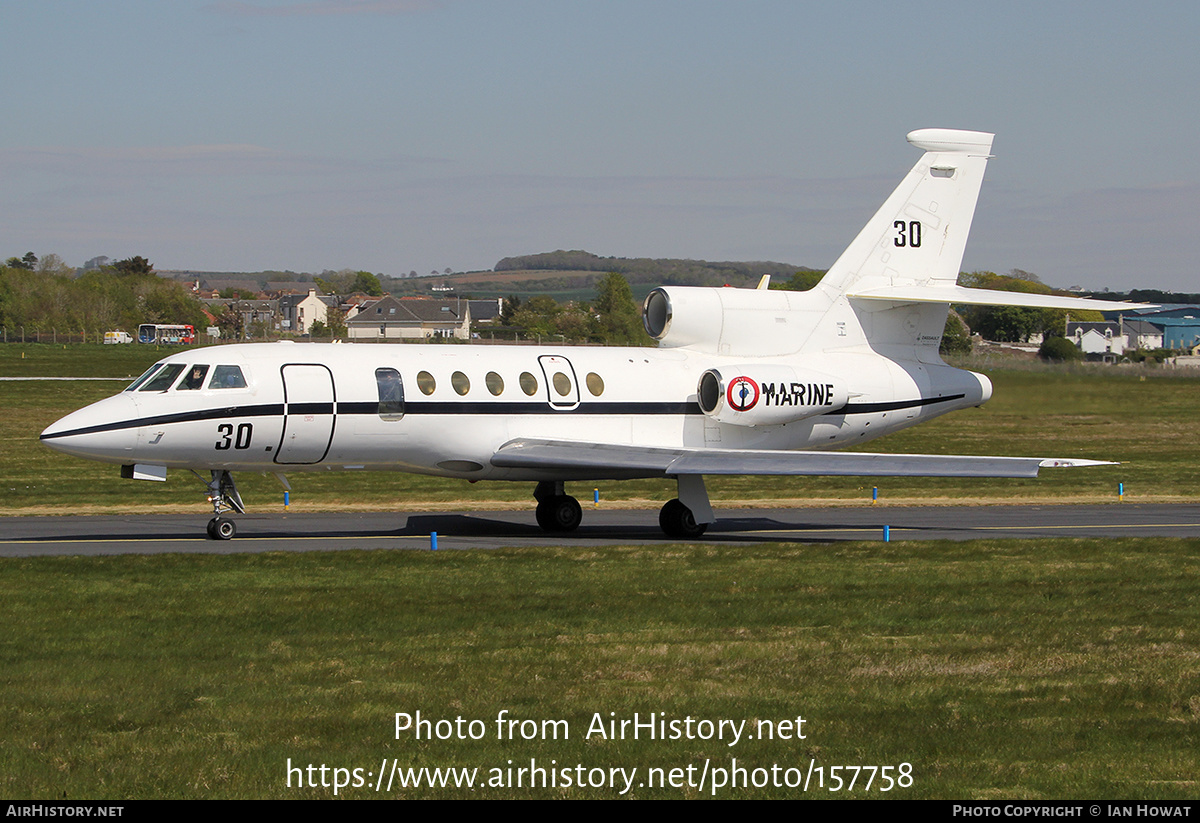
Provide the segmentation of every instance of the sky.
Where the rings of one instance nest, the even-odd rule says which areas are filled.
[[[505,256],[573,248],[608,256],[774,261],[827,269],[920,155],[903,137],[916,127],[964,128],[997,134],[963,267],[967,270],[1027,270],[1058,287],[1200,291],[1200,105],[1200,4],[1173,2],[781,2],[738,0],[0,0],[0,113],[0,257],[54,253],[73,266],[95,257],[146,256],[157,268],[223,271],[362,269],[386,275],[489,269]]]

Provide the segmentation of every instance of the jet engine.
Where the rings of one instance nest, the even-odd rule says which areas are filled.
[[[784,424],[843,408],[848,399],[848,390],[842,382],[825,374],[779,365],[738,365],[711,369],[703,373],[699,381],[697,391],[699,405],[706,415],[717,422],[748,426]]]
[[[774,291],[759,289],[688,287],[659,287],[649,293],[643,306],[643,319],[646,330],[664,348],[688,347],[693,350],[731,356],[786,356],[796,352],[827,308],[825,295],[806,292]]]

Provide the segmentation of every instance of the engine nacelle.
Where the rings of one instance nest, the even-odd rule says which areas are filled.
[[[779,290],[689,287],[656,287],[645,299],[643,319],[646,330],[663,347],[687,347],[694,350],[723,355],[762,357],[785,356],[796,352],[829,306],[825,294]]]
[[[780,365],[750,364],[710,369],[701,376],[697,390],[699,405],[706,415],[719,422],[747,426],[785,424],[841,408],[847,403],[849,392],[842,382],[827,375]]]

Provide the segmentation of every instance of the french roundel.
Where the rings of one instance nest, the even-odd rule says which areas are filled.
[[[752,409],[758,402],[760,395],[759,385],[751,378],[744,376],[738,376],[729,382],[726,393],[728,404],[734,411],[743,412]]]

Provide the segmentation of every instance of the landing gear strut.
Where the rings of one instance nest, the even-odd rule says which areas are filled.
[[[581,506],[575,498],[565,494],[563,481],[544,481],[537,484],[534,495],[538,503],[536,510],[536,517],[539,527],[548,532],[573,532],[580,524],[582,517]]]
[[[223,511],[233,511],[244,513],[245,509],[230,472],[226,470],[211,470],[211,481],[206,481],[197,473],[193,471],[205,484],[209,493],[209,500],[212,504],[215,516],[208,522],[207,533],[209,539],[220,540],[231,540],[236,534],[236,525],[233,520],[221,516]]]

